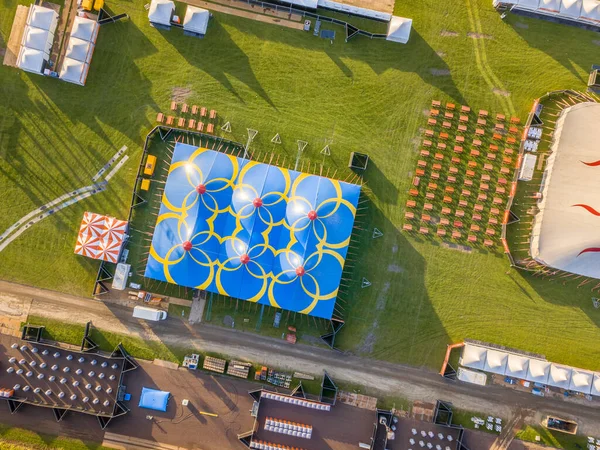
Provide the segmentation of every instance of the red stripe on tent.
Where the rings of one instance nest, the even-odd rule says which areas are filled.
[[[579,161],[582,163],[588,166],[594,167],[599,166],[600,166],[600,160],[598,160],[593,162],[589,162]]]
[[[583,254],[585,253],[596,252],[600,252],[600,248],[594,247],[589,247],[591,248],[587,248],[581,251],[577,256],[578,257]]]
[[[580,207],[581,207],[588,211],[590,213],[596,216],[600,216],[600,212],[599,212],[592,207],[588,205],[584,204],[575,204],[571,206]]]

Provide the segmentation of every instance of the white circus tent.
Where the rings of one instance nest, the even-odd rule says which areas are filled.
[[[33,73],[40,74],[42,73],[46,60],[45,54],[42,51],[21,46],[19,54],[17,60],[17,66],[23,70]]]
[[[408,42],[410,35],[412,27],[412,19],[401,17],[396,16],[392,16],[391,20],[388,24],[387,35],[386,40],[400,43],[405,44]]]
[[[183,25],[184,31],[200,36],[205,36],[210,17],[210,12],[205,9],[189,5],[187,7],[185,16],[183,21]]]
[[[175,8],[174,2],[170,0],[152,0],[149,8],[148,17],[151,25],[170,28],[172,18]]]
[[[59,76],[61,80],[83,86],[85,83],[89,69],[89,65],[84,62],[69,58],[64,58],[62,66]]]

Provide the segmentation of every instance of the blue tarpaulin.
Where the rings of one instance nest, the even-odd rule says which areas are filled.
[[[143,387],[140,398],[139,407],[149,409],[166,412],[167,407],[167,403],[171,393],[163,391],[147,388]]]
[[[177,142],[174,152],[151,245],[145,276],[151,278],[328,319],[332,316],[360,194],[360,186],[252,161]]]

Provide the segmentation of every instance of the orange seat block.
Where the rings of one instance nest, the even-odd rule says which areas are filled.
[[[428,125],[431,126],[435,126],[437,123],[436,119],[430,118],[428,120]]]
[[[469,119],[468,116],[464,115],[460,115],[459,120],[461,122],[467,123]]]
[[[448,133],[444,132],[442,132],[439,137],[443,140],[447,140],[449,137]]]
[[[452,198],[448,196],[444,196],[443,198],[443,202],[446,203],[452,203]]]
[[[466,200],[461,199],[460,201],[459,199],[459,206],[465,208],[463,207],[467,207],[468,204]]]
[[[495,192],[498,194],[505,194],[506,191],[505,188],[498,186],[497,185]]]
[[[519,124],[520,122],[520,118],[516,117],[511,117],[510,122],[513,124]]]
[[[452,183],[456,182],[456,177],[452,176],[448,176],[447,178],[447,182]]]
[[[434,170],[438,171],[442,168],[441,164],[437,163],[436,163],[432,165],[433,169]]]
[[[476,204],[474,207],[474,210],[479,212],[483,211],[484,207],[484,206],[480,204]]]
[[[422,214],[421,219],[423,222],[427,222],[431,221],[431,216],[427,214]]]
[[[450,193],[451,194],[455,192],[454,187],[450,186],[446,186],[444,190],[445,190],[446,193]]]
[[[443,121],[442,126],[444,128],[451,128],[451,123],[446,121]]]
[[[468,235],[468,241],[471,242],[475,242],[477,241],[477,237],[473,235]]]
[[[416,207],[416,202],[413,200],[408,200],[406,204],[407,207],[412,208]]]
[[[456,214],[455,212],[456,217],[463,217],[465,216],[465,212],[462,210],[458,210],[460,209],[456,210]]]
[[[458,154],[459,154],[463,152],[463,147],[461,146],[454,146],[453,151]]]
[[[487,199],[487,195],[485,193],[482,193],[478,194],[477,200],[480,201],[486,201]]]
[[[496,120],[500,121],[502,121],[500,122],[505,121],[506,118],[505,115],[501,114],[497,114],[496,116]]]
[[[492,138],[495,140],[502,140],[503,136],[502,135],[497,133],[493,133]]]
[[[469,106],[463,105],[461,107],[461,112],[468,113],[472,110],[471,109]]]
[[[475,134],[479,136],[483,136],[485,134],[485,130],[483,129],[476,129],[475,132]]]
[[[423,207],[425,209],[423,210],[429,211],[433,210],[433,205],[430,203],[425,203]]]
[[[444,226],[449,224],[449,219],[447,218],[440,218],[440,225],[444,225]]]
[[[477,162],[473,161],[469,161],[468,163],[468,167],[473,168],[477,167]]]
[[[492,241],[488,239],[485,239],[484,241],[484,245],[488,247],[492,246],[494,245]]]
[[[507,180],[504,178],[499,178],[498,181],[498,183],[502,185],[506,185],[507,184]]]
[[[486,230],[486,234],[492,236],[496,234],[495,230],[491,229],[492,228],[487,228]]]
[[[410,224],[404,224],[403,227],[403,231],[412,231],[413,229],[412,225]]]
[[[428,186],[427,187],[428,190],[436,190],[437,188],[437,184],[435,183],[429,182]]]
[[[455,156],[454,155],[451,159],[452,163],[455,164],[459,164],[460,162],[460,158]]]
[[[427,162],[422,160],[418,160],[417,164],[418,164],[419,167],[425,167],[427,166]]]
[[[416,169],[415,173],[416,173],[417,176],[423,176],[425,175],[425,171],[421,169]]]
[[[498,208],[491,207],[493,208],[490,209],[490,213],[494,215],[499,215],[500,212]]]
[[[485,119],[479,118],[477,120],[477,125],[485,126],[487,122],[486,121]]]
[[[431,178],[436,180],[439,179],[440,175],[439,172],[432,172],[431,174]]]
[[[405,213],[405,219],[409,220],[414,219],[414,213],[412,211],[408,211],[406,212]]]
[[[480,186],[480,190],[483,191],[488,191],[489,189],[489,185],[485,183],[481,183]]]
[[[468,187],[472,186],[473,185],[473,181],[469,179],[465,179],[464,181],[464,185]]]
[[[493,204],[497,205],[501,205],[503,202],[503,200],[501,198],[495,197],[493,199]]]
[[[447,215],[451,214],[451,210],[450,209],[446,207],[442,207],[441,213],[445,215]]]
[[[510,164],[512,163],[512,159],[509,157],[504,157],[503,159],[503,163],[506,164]]]
[[[425,129],[424,131],[425,135],[429,137],[433,137],[434,133],[434,131],[430,129]]]
[[[518,129],[517,127],[513,127],[511,126],[508,131],[509,131],[509,133],[514,135],[518,134]]]
[[[423,157],[428,157],[430,154],[431,153],[427,150],[423,149],[420,151],[420,155]]]
[[[496,218],[492,217],[490,217],[488,221],[488,223],[492,225],[496,225],[498,224],[498,220]]]
[[[435,107],[440,107],[441,105],[441,101],[437,100],[432,100],[432,106]]]
[[[458,127],[458,131],[461,132],[465,132],[467,131],[467,127],[464,125],[459,125]]]
[[[485,182],[489,182],[491,179],[490,175],[486,174],[482,174],[481,179],[481,180]]]
[[[419,193],[417,189],[410,189],[409,191],[409,195],[414,196],[418,196]]]
[[[471,191],[470,191],[466,189],[462,189],[461,194],[462,196],[469,197],[471,195]]]
[[[507,143],[511,145],[516,143],[516,139],[514,137],[510,136],[507,139]]]
[[[451,120],[454,118],[454,114],[450,112],[446,112],[444,115],[445,118]]]
[[[427,192],[426,195],[426,199],[431,200],[433,201],[435,198],[435,194],[431,192]]]
[[[477,147],[481,146],[482,144],[483,143],[479,140],[478,139],[474,139],[473,141],[473,145]]]
[[[465,172],[466,176],[470,177],[474,177],[475,176],[475,172],[471,170],[468,170]],[[476,167],[476,163],[473,165],[469,164],[469,167]]]
[[[461,234],[459,231],[453,231],[452,234],[452,238],[456,239],[460,239],[462,235]]]
[[[420,227],[419,229],[419,233],[423,234],[427,234],[429,233],[429,229],[426,227]]]
[[[470,152],[470,155],[473,157],[478,157],[480,156],[480,152],[478,150],[474,149],[473,148]]]
[[[432,146],[432,142],[429,140],[424,140],[423,142],[423,146],[427,147],[431,147]]]
[[[480,214],[473,214],[472,219],[472,220],[476,221],[480,221],[482,218]]]
[[[491,171],[493,168],[494,167],[490,164],[486,163],[485,165],[484,163],[483,169],[487,171]]]
[[[455,138],[456,142],[460,143],[464,143],[465,139],[463,136],[456,136]]]
[[[496,152],[500,149],[499,148],[497,145],[493,144],[491,144],[489,148],[491,152]]]
[[[429,113],[431,117],[436,117],[438,116],[440,111],[438,109],[434,109],[432,108]]]
[[[455,104],[451,103],[447,103],[446,105],[446,109],[452,111],[455,109]]]
[[[487,157],[488,160],[494,161],[496,159],[496,155],[493,153],[488,153],[486,157]]]
[[[449,169],[449,173],[454,175],[458,174],[459,170],[458,168],[454,167],[450,167]]]
[[[453,226],[456,228],[461,228],[463,227],[463,223],[461,221],[457,220],[456,219],[453,223]]]
[[[444,229],[439,228],[437,231],[437,235],[440,236],[445,236],[446,234],[446,230]]]

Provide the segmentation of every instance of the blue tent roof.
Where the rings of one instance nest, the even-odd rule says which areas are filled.
[[[178,143],[175,148],[154,233],[145,276],[156,279],[329,319],[332,315],[354,221],[360,190],[360,186],[280,168],[185,144]]]
[[[169,392],[162,391],[143,387],[142,392],[140,398],[139,407],[144,408],[165,412],[167,409],[167,405],[170,394]]]

